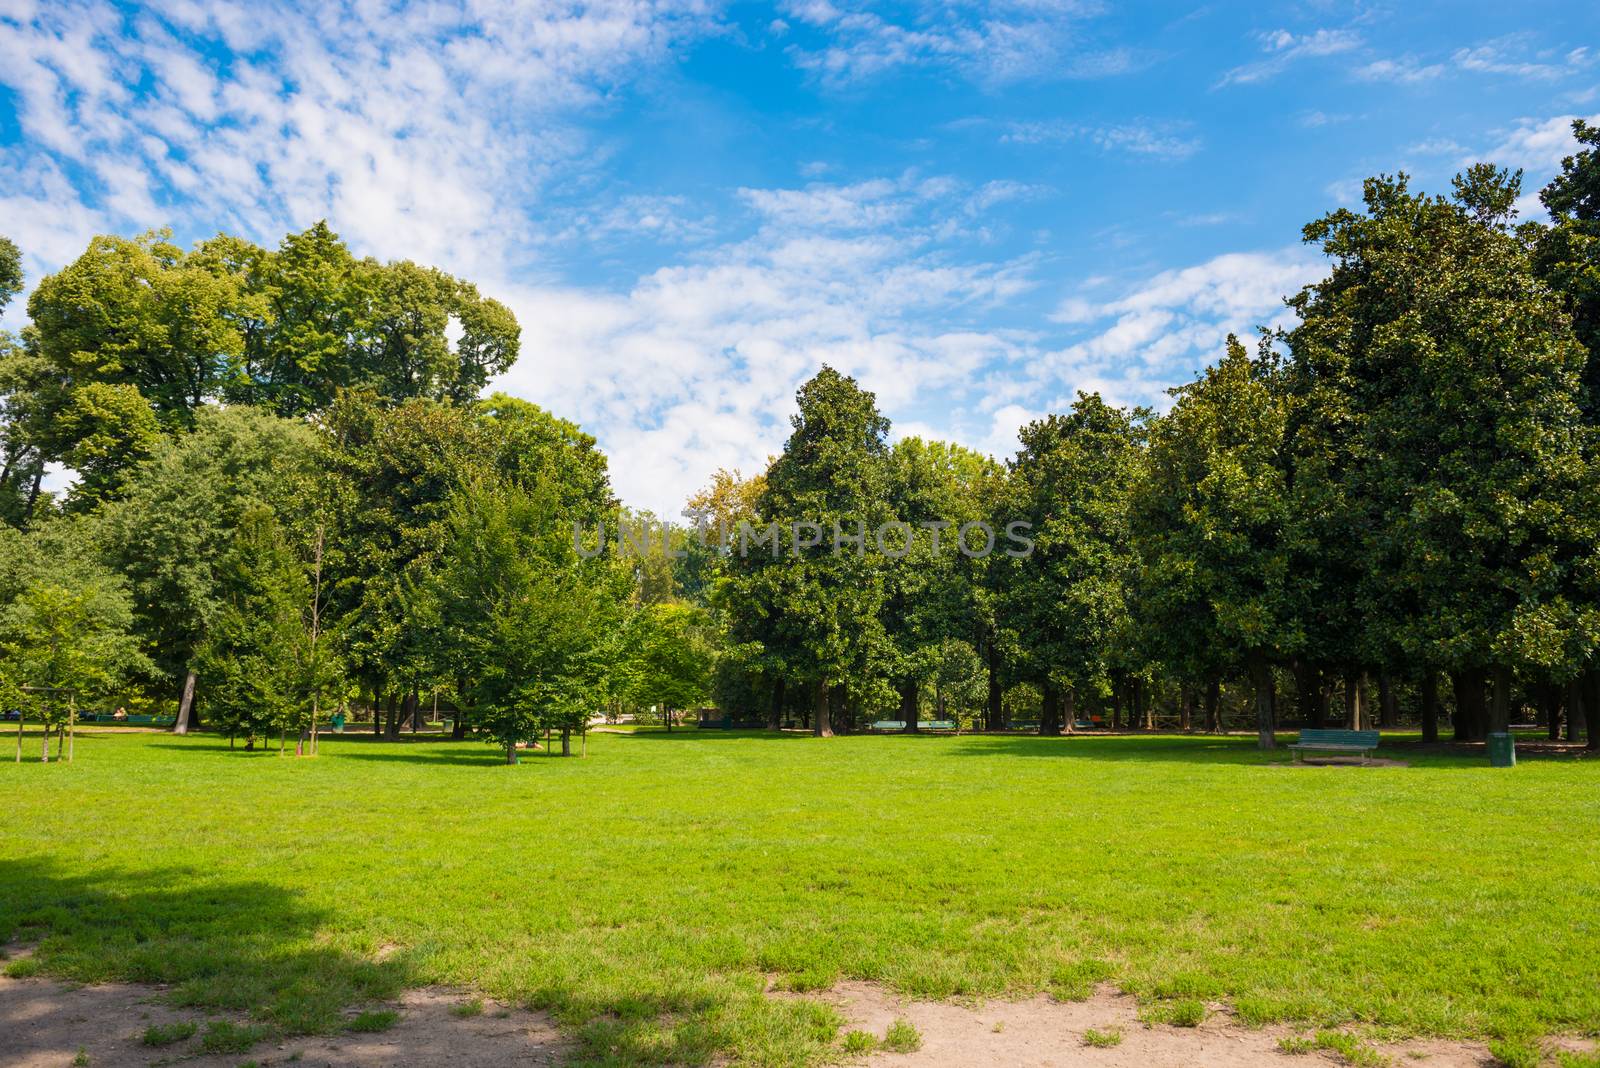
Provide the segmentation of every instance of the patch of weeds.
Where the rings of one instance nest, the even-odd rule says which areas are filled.
[[[907,1020],[901,1018],[894,1021],[887,1030],[882,1043],[883,1048],[891,1052],[904,1054],[914,1052],[921,1048],[922,1040],[920,1034],[916,1027]]]
[[[1290,1055],[1307,1055],[1319,1048],[1315,1040],[1302,1036],[1284,1036],[1278,1040],[1277,1047],[1279,1052]]]
[[[201,1048],[208,1053],[242,1053],[269,1036],[268,1028],[252,1024],[240,1025],[229,1021],[221,1020],[208,1022],[205,1034],[201,1037]]]
[[[1507,1068],[1538,1068],[1542,1060],[1542,1053],[1538,1043],[1524,1039],[1502,1039],[1489,1042],[1488,1048],[1497,1063]]]
[[[152,1047],[161,1047],[174,1044],[191,1038],[197,1031],[197,1025],[191,1021],[181,1021],[163,1025],[152,1025],[146,1028],[142,1036],[143,1045]]]
[[[39,974],[40,966],[33,957],[25,957],[8,962],[5,967],[4,974],[9,977],[18,979],[34,977]]]
[[[79,1046],[71,1064],[77,1068],[86,1068],[90,1063],[90,1058],[83,1046]]]
[[[1120,1044],[1123,1037],[1121,1030],[1116,1028],[1111,1028],[1103,1031],[1095,1028],[1087,1028],[1083,1034],[1083,1041],[1086,1045],[1097,1048],[1111,1048]]]
[[[1004,1031],[1005,1026],[1003,1021],[998,1021],[992,1025],[991,1029],[993,1033],[1000,1033]]]
[[[357,1032],[370,1033],[386,1031],[394,1026],[400,1017],[397,1011],[384,1009],[364,1011],[353,1018],[346,1025],[348,1030]]]
[[[484,1011],[484,1003],[482,998],[474,998],[468,1001],[453,1006],[450,1011],[455,1016],[459,1018],[468,1018],[482,1015]]]
[[[844,1036],[843,1041],[844,1051],[850,1055],[863,1055],[871,1053],[878,1045],[876,1038],[868,1032],[858,1029],[847,1032]]]
[[[1185,999],[1176,1001],[1160,1000],[1148,1002],[1141,1006],[1137,1018],[1146,1025],[1167,1024],[1180,1027],[1196,1027],[1207,1017],[1207,1011],[1203,1002],[1193,999]]]
[[[1559,1068],[1600,1068],[1600,1053],[1590,1053],[1567,1051],[1559,1051],[1556,1055]]]
[[[1317,1033],[1315,1041],[1318,1048],[1335,1054],[1346,1064],[1361,1068],[1380,1068],[1390,1063],[1389,1058],[1364,1043],[1355,1037],[1341,1032],[1324,1030]]]

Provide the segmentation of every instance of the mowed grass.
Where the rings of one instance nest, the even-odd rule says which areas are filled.
[[[481,743],[327,736],[316,760],[230,750],[223,739],[111,732],[78,736],[76,763],[0,767],[0,935],[39,939],[37,954],[11,968],[69,977],[172,982],[180,1004],[249,1010],[280,1031],[337,1030],[345,1008],[390,996],[407,984],[445,983],[555,1012],[591,1061],[801,1063],[843,1056],[841,1020],[816,999],[768,996],[769,984],[801,992],[860,977],[924,999],[1047,992],[1079,998],[1109,980],[1142,997],[1156,1019],[1194,1003],[1228,1002],[1244,1019],[1454,1036],[1523,1038],[1600,1030],[1600,760],[1526,759],[1514,770],[1491,770],[1484,759],[1397,751],[1412,767],[1291,769],[1243,737],[811,737],[686,731],[591,736],[588,759],[531,756],[514,768]]]

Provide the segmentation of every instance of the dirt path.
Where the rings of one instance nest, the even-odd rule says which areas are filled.
[[[161,989],[121,983],[74,987],[50,981],[0,977],[0,1066],[7,1068],[66,1068],[76,1062],[96,1068],[178,1063],[188,1068],[231,1068],[252,1061],[262,1066],[295,1064],[299,1068],[484,1068],[557,1065],[568,1047],[545,1016],[484,1001],[482,1014],[461,1018],[453,1010],[471,1000],[463,994],[435,989],[411,990],[391,1006],[400,1016],[388,1031],[302,1037],[258,1044],[246,1052],[205,1055],[200,1044],[208,1019],[246,1023],[244,1017],[170,1008],[159,1002]],[[143,1045],[142,1037],[147,1027],[188,1022],[200,1025],[196,1036],[159,1048]]]
[[[1138,1021],[1136,1000],[1105,989],[1084,1002],[1060,1002],[1044,996],[1016,1002],[994,1001],[975,1006],[946,1002],[905,1001],[875,984],[844,983],[822,996],[837,1006],[850,1024],[881,1039],[895,1019],[907,1019],[921,1035],[921,1048],[909,1054],[878,1052],[866,1060],[874,1068],[970,1068],[981,1065],[1009,1068],[1068,1068],[1075,1065],[1114,1068],[1310,1068],[1342,1061],[1324,1050],[1296,1056],[1279,1051],[1279,1039],[1309,1033],[1282,1026],[1254,1029],[1241,1026],[1219,1005],[1199,1027],[1150,1026]],[[1481,1043],[1415,1041],[1397,1044],[1371,1044],[1394,1065],[1417,1065],[1432,1068],[1481,1068],[1496,1063]],[[1083,1036],[1089,1030],[1121,1036],[1115,1045],[1096,1049]],[[1588,1048],[1582,1043],[1569,1043],[1564,1048]]]
[[[432,988],[409,991],[389,1007],[398,1012],[398,1021],[385,1032],[310,1036],[260,1043],[244,1052],[206,1054],[200,1042],[209,1021],[249,1022],[242,1016],[172,1008],[161,1003],[162,987],[115,983],[78,987],[47,980],[0,978],[0,1067],[21,1068],[181,1065],[187,1068],[235,1068],[242,1064],[312,1068],[482,1068],[559,1065],[571,1049],[545,1015],[483,1001],[482,1014],[462,1016],[457,1011],[473,999],[460,992]],[[980,1004],[907,1001],[873,983],[850,982],[816,995],[837,1006],[852,1028],[883,1038],[893,1022],[906,1019],[918,1030],[921,1048],[909,1053],[877,1052],[863,1061],[873,1068],[1076,1068],[1311,1068],[1343,1061],[1328,1051],[1293,1056],[1280,1050],[1279,1040],[1308,1033],[1286,1027],[1246,1028],[1219,1005],[1197,1028],[1140,1023],[1135,1000],[1106,988],[1084,1002],[1061,1002],[1045,997]],[[1429,1041],[1368,1045],[1393,1065],[1418,1065],[1430,1068],[1485,1068],[1496,1063],[1481,1043]],[[196,1035],[157,1049],[141,1041],[148,1026],[197,1023]],[[1092,1047],[1084,1037],[1089,1030],[1119,1036],[1113,1046]],[[1593,1051],[1593,1042],[1563,1041],[1560,1048]]]

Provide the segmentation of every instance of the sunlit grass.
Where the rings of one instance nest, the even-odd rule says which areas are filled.
[[[75,764],[0,768],[0,933],[42,938],[35,956],[10,966],[85,980],[117,978],[171,983],[178,1004],[249,1010],[280,1031],[337,1030],[346,1007],[386,999],[408,984],[445,983],[554,1012],[593,1057],[621,1061],[798,1063],[844,1053],[835,1010],[805,997],[768,997],[768,985],[814,991],[847,977],[881,981],[914,998],[1047,992],[1081,998],[1106,979],[1165,1009],[1222,1000],[1251,1023],[1283,1019],[1327,1029],[1353,1022],[1425,1034],[1517,1038],[1600,1029],[1600,926],[1591,921],[1600,867],[1593,841],[1600,761],[1525,759],[1515,770],[1490,770],[1484,760],[1394,751],[1412,767],[1291,769],[1244,738],[809,737],[688,731],[591,736],[588,759],[530,756],[516,768],[479,743],[327,736],[316,760],[229,750],[225,739],[80,733]]]

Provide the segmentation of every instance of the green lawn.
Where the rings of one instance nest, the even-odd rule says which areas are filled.
[[[810,737],[659,731],[591,736],[587,760],[533,757],[513,768],[482,743],[327,736],[318,760],[242,752],[211,736],[79,734],[75,765],[4,764],[0,774],[0,936],[43,937],[37,955],[12,971],[173,982],[182,1002],[253,1009],[284,1030],[331,1028],[342,1005],[389,994],[404,984],[449,983],[555,1010],[596,1059],[789,1063],[832,1056],[842,1038],[833,1012],[809,1000],[763,997],[768,975],[792,989],[824,988],[843,976],[879,980],[920,998],[1050,991],[1071,998],[1108,979],[1147,999],[1228,999],[1247,1020],[1287,1019],[1448,1035],[1521,1036],[1600,1030],[1600,760],[1530,759],[1508,772],[1473,759],[1400,752],[1411,768],[1292,770],[1242,738]]]

